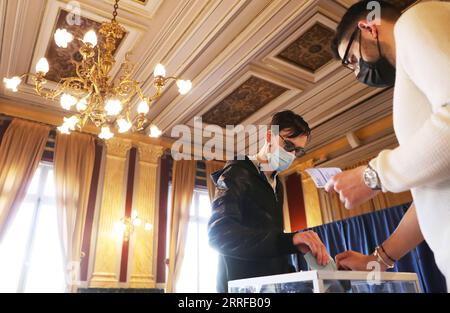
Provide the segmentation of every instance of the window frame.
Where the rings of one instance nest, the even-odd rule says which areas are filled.
[[[191,205],[189,209],[189,218],[187,222],[188,223],[187,227],[189,228],[189,223],[194,223],[197,235],[195,239],[196,241],[196,268],[196,281],[195,292],[200,292],[201,287],[200,260],[201,251],[200,246],[201,237],[200,236],[201,230],[201,226],[207,226],[210,217],[201,216],[200,211],[200,197],[203,196],[209,198],[208,190],[205,188],[195,187],[193,192]],[[170,239],[171,233],[170,234],[171,208],[171,202],[173,187],[172,189],[172,184],[169,184],[168,193],[168,204],[167,241],[167,258],[169,258],[170,243]],[[211,290],[211,292],[215,292],[215,290]]]
[[[20,270],[16,292],[21,293],[25,292],[29,277],[29,270],[32,264],[32,260],[33,250],[36,243],[36,236],[40,214],[41,214],[41,210],[44,205],[56,205],[56,195],[53,197],[47,196],[45,187],[50,175],[54,175],[54,166],[53,162],[45,161],[41,161],[33,175],[32,180],[28,188],[27,193],[20,205],[29,204],[33,206],[32,218],[30,224],[30,228],[25,245],[25,251]],[[39,170],[39,176],[36,182],[37,188],[34,192],[30,193],[30,188],[33,181],[38,173]]]

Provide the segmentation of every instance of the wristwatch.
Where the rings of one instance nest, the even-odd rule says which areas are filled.
[[[381,183],[377,173],[370,165],[368,165],[363,174],[364,181],[367,186],[373,190],[381,190]]]

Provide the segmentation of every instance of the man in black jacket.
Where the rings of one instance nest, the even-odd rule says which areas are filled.
[[[330,259],[325,247],[316,233],[310,231],[294,233],[284,233],[282,212],[283,204],[283,189],[277,173],[288,168],[296,157],[302,156],[310,133],[310,129],[307,123],[298,115],[290,111],[284,111],[274,115],[271,124],[279,127],[277,131],[268,130],[266,144],[256,156],[246,157],[242,160],[229,161],[223,169],[212,174],[212,178],[216,186],[216,191],[212,206],[212,215],[208,224],[209,244],[219,252],[219,266],[217,288],[217,292],[228,292],[227,282],[231,280],[287,273],[295,271],[289,255],[297,252],[306,253],[310,251],[316,257],[319,264],[326,265]]]

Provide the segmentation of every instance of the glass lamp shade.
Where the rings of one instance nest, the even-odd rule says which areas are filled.
[[[40,59],[36,65],[36,72],[39,72],[45,74],[49,71],[49,64],[46,58],[44,57]]]

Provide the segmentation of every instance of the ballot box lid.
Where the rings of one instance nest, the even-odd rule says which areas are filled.
[[[418,292],[420,292],[420,286],[418,281],[418,277],[416,273],[392,272],[380,272],[358,271],[333,271],[314,270],[310,271],[303,271],[292,273],[276,275],[257,277],[237,280],[229,281],[227,286],[230,288],[239,287],[247,285],[285,284],[284,283],[308,281],[330,281],[334,280],[339,281],[366,281],[368,282],[377,280],[380,281],[398,281],[413,282],[416,284]]]

